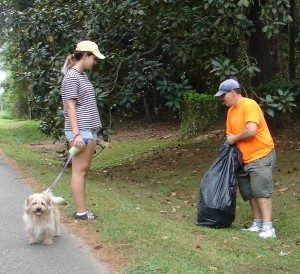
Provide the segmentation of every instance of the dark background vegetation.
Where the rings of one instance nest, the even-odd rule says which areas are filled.
[[[210,0],[198,1],[182,0],[98,1],[35,0],[27,1],[23,0],[9,1],[1,0],[1,59],[8,76],[3,85],[5,92],[2,99],[6,110],[15,116],[42,119],[40,130],[58,140],[62,134],[63,117],[61,113],[61,101],[59,91],[62,75],[60,70],[68,53],[72,53],[77,42],[86,39],[95,41],[99,45],[101,52],[108,57],[100,61],[89,75],[95,87],[99,107],[105,126],[109,128],[119,122],[133,118],[169,120],[181,118],[183,124],[184,134],[195,134],[224,112],[222,108],[217,113],[215,107],[207,107],[215,105],[213,95],[217,90],[220,81],[232,77],[237,78],[243,87],[244,94],[259,101],[272,125],[283,127],[296,120],[300,96],[299,63],[300,55],[300,1],[279,0],[275,1],[225,0]],[[211,103],[205,104],[210,96]],[[194,127],[199,122],[202,126]]]

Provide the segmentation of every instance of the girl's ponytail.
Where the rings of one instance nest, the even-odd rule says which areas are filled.
[[[61,72],[65,75],[69,69],[70,68],[74,66],[76,62],[76,58],[74,54],[69,54],[67,57],[61,70]]]

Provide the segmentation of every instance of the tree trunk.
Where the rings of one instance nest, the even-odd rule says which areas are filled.
[[[288,33],[289,39],[289,49],[288,64],[288,68],[289,80],[291,81],[296,79],[295,57],[295,19],[296,21],[295,12],[295,2],[294,0],[290,0],[290,15],[293,19],[293,22],[289,23]]]
[[[151,117],[150,116],[150,112],[148,106],[147,99],[145,93],[143,93],[143,102],[146,115],[147,118]]]
[[[263,25],[259,17],[261,8],[260,5],[264,5],[265,1],[253,1],[253,5],[250,11],[250,15],[249,16],[252,21],[255,22],[255,27],[256,31],[253,33],[251,35],[248,46],[248,55],[256,60],[257,64],[261,71],[256,76],[252,78],[251,82],[253,86],[258,86],[259,84],[268,82],[273,79],[275,74],[278,73],[280,66],[280,54],[279,56],[280,48],[280,44],[274,38],[268,39],[265,33],[262,32]]]

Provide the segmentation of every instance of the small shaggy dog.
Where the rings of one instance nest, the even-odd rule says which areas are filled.
[[[33,244],[41,242],[46,245],[51,245],[53,242],[53,236],[61,236],[60,223],[60,217],[58,209],[57,210],[56,205],[61,203],[65,200],[61,197],[55,197],[47,190],[42,193],[34,193],[28,197],[25,203],[25,212],[23,216],[23,219],[25,223],[25,228],[27,235],[29,239],[29,244]]]

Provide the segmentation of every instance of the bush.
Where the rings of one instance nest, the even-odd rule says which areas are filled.
[[[299,114],[299,108],[296,106],[299,105],[300,99],[300,81],[283,82],[274,81],[264,85],[261,85],[256,92],[263,97],[259,97],[260,104],[266,116],[267,122],[272,126],[278,128],[285,128],[290,125],[296,120],[297,114]]]
[[[225,122],[226,111],[224,106],[221,104],[220,99],[210,95],[204,93],[202,94],[197,93],[195,90],[193,90],[187,94],[184,99],[183,104],[181,116],[181,134],[183,138],[191,136],[195,136],[198,134],[212,129],[221,122]]]

